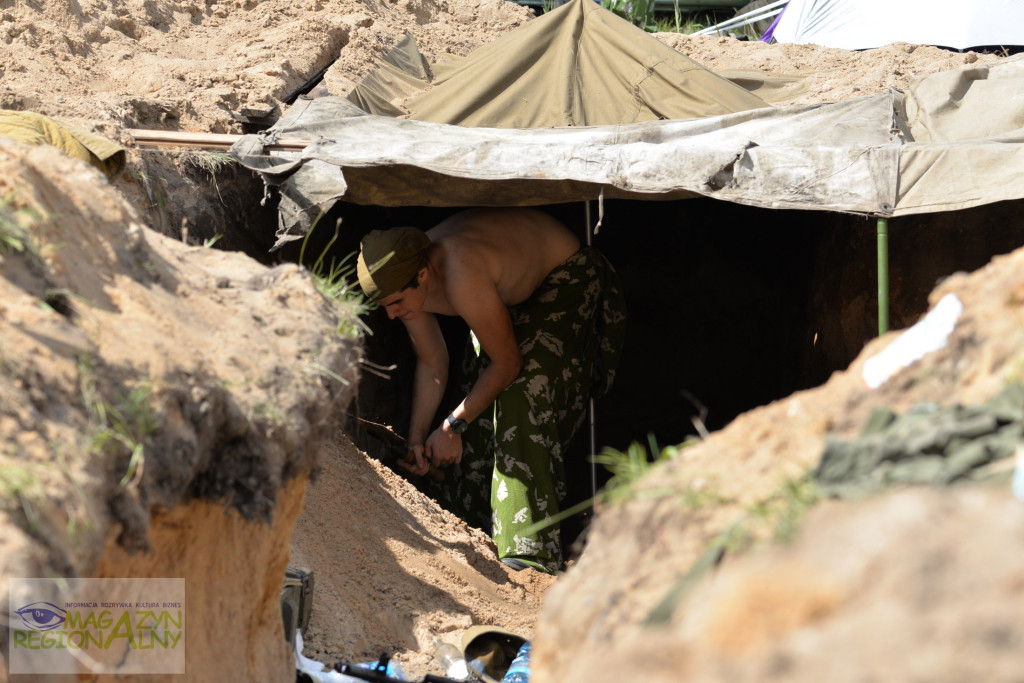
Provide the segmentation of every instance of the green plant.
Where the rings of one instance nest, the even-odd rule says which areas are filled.
[[[655,30],[652,20],[655,4],[654,0],[601,0],[602,7],[625,19],[636,26],[649,30]]]
[[[598,494],[597,499],[612,505],[621,503],[638,496],[636,485],[656,464],[675,458],[680,451],[692,445],[695,441],[687,441],[682,444],[659,449],[652,433],[648,436],[651,453],[657,454],[653,458],[648,455],[647,448],[637,442],[632,442],[625,452],[607,448],[592,458],[595,463],[603,465],[613,475]],[[529,535],[558,523],[576,514],[592,507],[596,499],[592,497],[557,513],[522,530],[522,534]],[[645,488],[641,497],[655,497],[671,495],[675,492],[672,488]],[[704,504],[703,494],[698,493],[696,498],[692,492],[688,491],[684,495],[684,504]]]
[[[4,464],[0,467],[0,498],[7,500],[27,495],[38,496],[43,494],[40,478],[26,465]]]
[[[77,514],[69,505],[67,512],[67,522],[66,529],[69,538],[75,538],[80,531],[87,532],[95,528],[93,521],[89,514],[88,499],[82,486],[73,473],[69,463],[69,458],[63,445],[54,443],[50,448],[51,453],[55,453],[57,465],[71,486],[76,496],[74,500],[80,510]]]
[[[714,536],[690,568],[671,588],[645,619],[645,624],[651,626],[668,624],[682,599],[699,580],[718,565],[726,554],[741,552],[750,548],[758,536],[755,526],[766,526],[774,541],[789,542],[796,536],[800,522],[808,510],[821,499],[811,470],[799,477],[786,479],[772,494],[748,507],[745,515]]]
[[[330,249],[337,240],[341,222],[340,218],[335,225],[334,233],[310,269],[317,290],[327,298],[344,306],[347,310],[340,311],[337,333],[348,338],[355,338],[364,333],[373,334],[359,316],[375,308],[375,304],[366,298],[357,282],[354,252],[347,255],[338,264],[332,259],[329,264],[325,264],[325,259]],[[300,249],[299,264],[304,263],[305,250],[309,239],[324,214],[321,212],[304,238]]]
[[[636,483],[650,471],[655,465],[675,458],[681,450],[696,442],[688,441],[676,446],[668,446],[660,450],[652,433],[648,437],[650,451],[638,442],[632,442],[625,452],[609,448],[604,449],[601,453],[593,456],[593,461],[604,466],[612,475],[601,493],[602,500],[611,504],[617,504],[636,496]],[[654,496],[665,495],[670,490],[654,488],[645,491],[645,496]]]
[[[190,150],[182,153],[179,158],[182,162],[207,174],[222,204],[226,205],[220,192],[216,176],[226,167],[237,163],[234,157],[226,152],[214,152],[202,150]]]
[[[170,222],[164,199],[158,185],[162,180],[157,178],[158,182],[154,183],[151,177],[144,172],[132,169],[128,172],[131,177],[138,181],[146,194],[150,202],[150,209],[154,205],[158,206],[161,225],[168,226]]]
[[[351,382],[325,366],[319,363],[312,363],[311,368],[319,375],[323,375],[331,378],[343,385],[347,386],[351,384]]]
[[[183,152],[180,156],[182,162],[205,172],[210,176],[215,178],[217,174],[226,167],[236,163],[235,158],[230,154],[226,152],[214,152],[202,150],[191,150]]]
[[[120,394],[115,405],[104,400],[98,384],[91,358],[83,354],[79,359],[80,390],[85,405],[96,423],[90,441],[90,448],[93,452],[106,453],[116,459],[127,457],[124,474],[121,478],[115,491],[117,494],[141,475],[144,459],[144,441],[156,428],[157,420],[150,404],[151,388],[145,384]]]
[[[19,252],[28,254],[35,262],[41,262],[40,251],[32,237],[32,229],[42,221],[42,216],[35,210],[30,207],[19,207],[14,204],[16,190],[0,198],[0,254]]]
[[[684,22],[682,13],[681,13],[678,0],[674,0],[673,5],[673,11],[671,17],[661,16],[655,16],[653,22],[655,32],[663,32],[690,33],[700,28],[693,28],[688,31],[684,30],[684,26],[689,26],[694,23],[689,20]]]
[[[38,475],[27,466],[15,464],[2,464],[0,468],[0,501],[16,501],[25,515],[30,530],[34,532],[40,528],[38,515],[35,509],[35,501],[43,500],[45,496],[43,485]]]
[[[655,17],[654,22],[655,32],[664,33],[674,32],[677,33],[681,32],[678,17],[674,18],[664,17]]]
[[[799,477],[786,479],[772,494],[750,506],[749,516],[768,525],[774,539],[785,542],[791,540],[795,537],[802,519],[811,508],[821,500],[821,495],[818,490],[812,470]]]
[[[735,524],[713,538],[684,575],[674,584],[663,598],[648,614],[643,623],[647,626],[663,626],[670,621],[680,601],[701,578],[718,566],[724,556],[730,549],[730,540],[735,533]]]
[[[685,18],[681,21],[680,32],[686,34],[691,34],[714,25],[718,22],[719,16],[705,12],[701,13],[688,13]]]
[[[273,402],[262,402],[253,407],[254,415],[258,418],[269,422],[276,427],[284,425],[286,421],[285,415],[281,411],[279,406]]]

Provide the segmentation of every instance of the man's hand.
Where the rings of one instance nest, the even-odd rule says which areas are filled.
[[[429,472],[430,464],[424,455],[424,446],[420,444],[409,446],[409,453],[412,457],[410,458],[408,454],[405,459],[398,461],[398,465],[406,471],[417,476],[421,476]]]
[[[441,426],[434,430],[427,439],[424,449],[426,458],[437,467],[461,462],[462,454],[462,440],[461,435],[453,433],[445,421]]]

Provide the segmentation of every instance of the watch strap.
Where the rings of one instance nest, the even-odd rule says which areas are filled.
[[[468,428],[468,423],[464,420],[455,417],[453,412],[447,416],[446,420],[454,433],[461,434]]]

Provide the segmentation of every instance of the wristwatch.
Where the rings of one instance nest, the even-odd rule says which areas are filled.
[[[468,423],[464,420],[455,417],[453,413],[449,413],[446,420],[454,434],[462,434],[468,427]]]

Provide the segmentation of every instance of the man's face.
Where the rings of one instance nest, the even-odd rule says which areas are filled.
[[[405,320],[416,316],[422,310],[424,293],[422,285],[418,287],[408,287],[388,296],[378,300],[378,304],[385,309],[389,319],[401,319]]]

